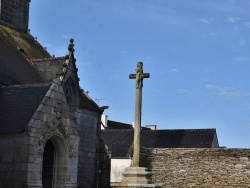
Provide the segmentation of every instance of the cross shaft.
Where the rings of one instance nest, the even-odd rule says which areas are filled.
[[[141,124],[141,120],[142,102],[142,95],[143,79],[145,78],[149,78],[151,74],[147,73],[143,73],[143,64],[142,62],[138,62],[137,65],[136,74],[130,74],[129,77],[131,79],[135,79],[136,81],[136,95],[135,110],[134,129],[134,139],[133,158],[133,166],[135,167],[139,167],[140,153],[140,140]]]

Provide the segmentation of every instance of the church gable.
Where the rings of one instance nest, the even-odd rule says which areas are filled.
[[[72,187],[94,187],[97,183],[97,177],[101,177],[100,170],[100,164],[97,164],[99,153],[97,155],[98,148],[100,124],[100,116],[102,111],[94,101],[80,88],[79,83],[78,70],[76,66],[76,60],[74,56],[74,48],[73,39],[70,39],[70,43],[68,48],[69,52],[65,57],[51,57],[49,53],[37,41],[37,39],[31,36],[25,24],[19,23],[23,26],[17,25],[16,19],[25,19],[24,22],[28,22],[28,9],[29,1],[25,0],[0,0],[0,114],[0,166],[3,167],[0,180],[0,187]],[[3,16],[13,12],[25,9],[24,5],[27,5],[24,15],[15,14],[9,21],[3,20]],[[48,162],[49,158],[54,160]],[[25,87],[19,84],[26,84]],[[50,170],[46,169],[49,165]],[[11,6],[11,10],[7,8]]]
[[[70,43],[68,49],[69,50],[68,54],[64,57],[37,59],[31,59],[30,62],[32,65],[37,71],[42,78],[46,81],[52,81],[57,78],[59,77],[62,82],[63,89],[68,103],[72,112],[73,111],[75,110],[79,103],[79,99],[81,91],[80,92],[79,82],[79,78],[77,74],[78,69],[76,67],[76,63],[75,65],[76,60],[74,57],[74,48],[73,39],[70,39]]]
[[[63,88],[59,79],[55,79],[29,123],[27,127],[25,132],[29,135],[30,139],[29,146],[30,154],[28,168],[28,184],[32,185],[36,181],[36,185],[41,185],[45,183],[40,180],[45,178],[42,174],[41,168],[43,165],[43,158],[47,158],[44,155],[46,143],[52,142],[55,151],[58,158],[55,162],[56,168],[56,172],[57,176],[53,180],[56,185],[63,184],[68,184],[76,187],[77,179],[78,151],[79,143],[79,138],[78,133],[75,122],[72,115],[64,93]],[[32,175],[36,172],[37,176]],[[38,167],[34,169],[34,165]]]
[[[64,128],[60,130],[62,135],[67,135],[68,130],[69,126],[71,129],[76,128],[71,112],[70,108],[67,102],[65,94],[62,87],[61,82],[59,79],[55,79],[50,88],[41,102],[41,103],[37,109],[30,122],[29,121],[28,129],[33,128],[31,127],[42,129],[46,129],[46,126],[49,122],[49,129],[53,128],[52,124],[57,125],[56,127],[60,126],[64,126]],[[77,135],[77,132],[73,134]]]
[[[74,82],[74,84],[79,90],[79,80],[80,80],[77,73],[78,72],[78,68],[76,68],[76,60],[74,56],[74,50],[75,52],[74,45],[74,39],[71,38],[70,41],[70,43],[68,47],[68,55],[65,56],[66,61],[65,62],[63,65],[62,71],[60,73],[60,77],[63,82],[63,84],[67,83],[68,79],[71,79],[71,82]]]

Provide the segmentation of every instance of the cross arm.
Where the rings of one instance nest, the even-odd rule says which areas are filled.
[[[143,78],[149,78],[150,76],[150,74],[148,73],[144,73],[139,75]]]
[[[129,74],[129,79],[136,79],[136,74]]]
[[[150,76],[150,74],[148,73],[141,73],[139,74],[140,78],[149,78]],[[137,74],[129,74],[129,79],[136,79]]]

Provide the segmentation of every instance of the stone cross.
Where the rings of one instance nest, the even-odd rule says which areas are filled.
[[[133,158],[133,167],[139,167],[140,151],[140,140],[141,124],[141,120],[142,102],[142,92],[143,82],[143,78],[149,78],[151,74],[147,73],[143,73],[143,64],[142,62],[138,62],[137,65],[136,74],[130,74],[129,77],[131,79],[135,79],[136,81],[136,95],[135,110],[134,129],[134,139]]]

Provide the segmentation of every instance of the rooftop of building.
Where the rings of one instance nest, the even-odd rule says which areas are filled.
[[[149,148],[204,148],[219,147],[217,138],[216,129],[168,129],[164,130],[142,130],[141,135],[141,143],[142,147]],[[132,151],[133,146],[134,130],[125,129],[107,130],[107,129],[102,131],[101,135],[103,139],[109,148],[112,154],[112,157],[117,158],[122,158],[130,156]]]
[[[15,85],[9,86],[1,86],[0,89],[0,133],[14,133],[23,132],[28,123],[46,94],[50,87],[52,83],[40,83],[36,84]]]

